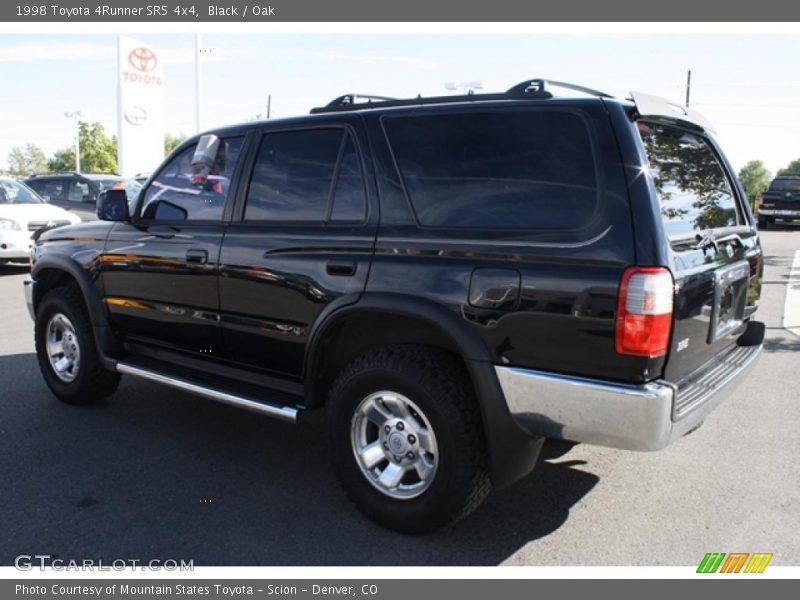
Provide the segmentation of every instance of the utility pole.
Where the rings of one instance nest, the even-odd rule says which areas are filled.
[[[267,107],[266,116],[267,119],[270,119],[271,113],[271,95],[272,94],[268,95]]]
[[[687,73],[686,90],[686,98],[685,103],[686,107],[689,107],[690,103],[691,80],[692,75],[692,71],[688,69]]]
[[[195,87],[196,121],[196,133],[201,132],[202,98],[202,58],[201,54],[202,48],[202,38],[200,34],[196,34],[195,39]]]
[[[80,119],[83,115],[79,109],[71,112],[64,112],[65,117],[74,119],[75,131],[75,168],[76,172],[80,172]]]

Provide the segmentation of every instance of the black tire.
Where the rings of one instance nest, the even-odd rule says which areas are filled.
[[[758,221],[757,226],[758,224],[758,229],[763,230],[769,229],[768,228],[768,221],[767,219],[759,218]]]
[[[478,507],[491,491],[486,448],[478,405],[466,369],[461,361],[449,353],[429,347],[413,345],[398,345],[372,351],[354,360],[341,372],[331,388],[328,405],[330,443],[335,471],[348,497],[362,512],[383,526],[404,533],[423,533],[454,524]],[[435,435],[438,465],[427,488],[416,497],[402,499],[389,496],[368,480],[355,456],[351,436],[354,415],[363,400],[382,391],[396,392],[412,400],[423,414]]]
[[[99,402],[115,392],[120,380],[120,374],[106,370],[102,365],[97,349],[91,323],[82,294],[75,284],[55,288],[47,293],[38,307],[35,323],[35,345],[38,363],[46,383],[56,397],[66,403],[76,405],[85,405]],[[47,351],[47,328],[52,318],[58,314],[64,315],[73,326],[80,353],[80,360],[71,381],[65,381],[60,378],[51,364]]]

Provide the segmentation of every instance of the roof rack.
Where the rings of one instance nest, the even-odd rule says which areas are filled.
[[[476,94],[471,91],[464,95],[454,95],[427,97],[424,98],[420,95],[415,98],[405,99],[398,99],[381,96],[356,94],[346,94],[335,99],[325,106],[311,109],[311,114],[356,110],[360,110],[365,108],[392,107],[460,102],[503,100],[526,98],[535,98],[548,99],[554,96],[546,87],[557,87],[579,92],[602,98],[613,98],[611,95],[586,87],[568,83],[538,78],[526,80],[501,93]],[[368,99],[366,103],[358,103],[354,101],[360,98]]]

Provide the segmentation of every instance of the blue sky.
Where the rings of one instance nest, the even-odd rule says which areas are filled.
[[[244,121],[264,110],[268,93],[272,95],[272,117],[296,116],[345,92],[366,92],[399,97],[445,94],[444,82],[482,80],[488,91],[501,91],[526,78],[540,76],[579,83],[623,96],[631,90],[644,91],[683,101],[686,69],[693,70],[692,107],[704,113],[716,125],[722,145],[737,168],[750,159],[762,159],[773,172],[800,155],[800,79],[794,76],[800,45],[799,35],[682,34],[658,35],[397,35],[311,34],[227,35],[203,34],[203,46],[209,50],[204,63],[204,128]],[[72,126],[63,111],[80,109],[88,120],[101,121],[110,133],[116,130],[116,35],[19,35],[1,34],[0,39],[0,73],[4,89],[0,99],[0,170],[11,147],[33,142],[49,152],[72,143]],[[174,134],[194,132],[194,36],[190,34],[135,35],[160,50],[165,67],[166,129]]]

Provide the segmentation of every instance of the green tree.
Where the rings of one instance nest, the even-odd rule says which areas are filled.
[[[758,160],[751,160],[743,166],[738,175],[740,182],[744,188],[751,206],[755,208],[758,196],[768,187],[772,178],[771,174],[762,161]]]
[[[97,122],[81,122],[79,126],[80,146],[80,167],[82,172],[109,173],[115,173],[117,169],[117,141],[115,136],[108,137],[101,123]],[[75,169],[75,157],[74,148],[68,147],[55,152],[48,162],[49,171],[71,171]]]
[[[779,170],[777,174],[780,176],[800,176],[800,159],[796,159],[790,162],[788,166],[784,168]]]
[[[107,136],[103,127],[99,122],[90,123],[80,122],[80,131],[81,170],[85,172],[108,173],[115,173],[117,169],[117,141],[115,136]]]
[[[165,156],[169,154],[173,150],[184,141],[186,140],[187,136],[182,133],[174,135],[170,133],[166,133],[164,140],[164,152]]]
[[[74,148],[69,147],[54,151],[47,164],[49,172],[64,172],[73,171],[75,168],[75,155]]]
[[[9,167],[9,175],[16,177],[22,177],[47,172],[47,159],[45,154],[38,146],[29,143],[24,147],[18,146],[13,148],[8,155],[7,160]]]

